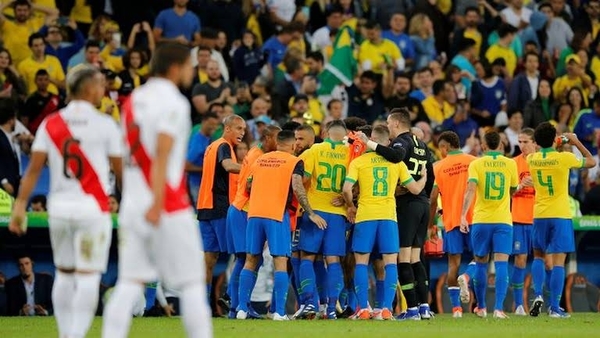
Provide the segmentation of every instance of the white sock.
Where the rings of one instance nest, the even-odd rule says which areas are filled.
[[[72,303],[73,305],[73,321],[71,327],[70,337],[77,338],[81,338],[85,337],[90,327],[95,315],[98,304],[99,292],[99,286],[101,277],[100,273],[94,273],[88,274],[76,273],[75,276],[76,284],[76,288]]]
[[[142,284],[125,281],[119,281],[116,286],[104,310],[103,319],[102,337],[107,338],[124,338],[128,336],[129,331],[132,319],[132,312],[136,301],[140,294],[144,291],[144,287]]]
[[[72,322],[72,317],[73,313],[72,306],[72,298],[75,291],[75,276],[71,273],[65,273],[57,270],[52,291],[52,298],[54,313],[58,327],[59,337],[63,338],[69,335]]]
[[[211,314],[205,295],[206,293],[204,285],[199,283],[189,285],[184,288],[181,295],[181,312],[183,319],[189,338],[212,338],[212,329]]]

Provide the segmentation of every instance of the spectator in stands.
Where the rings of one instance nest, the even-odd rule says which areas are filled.
[[[377,118],[382,117],[385,113],[385,100],[393,94],[394,85],[393,78],[393,67],[390,66],[383,78],[383,83],[380,87],[378,84],[378,76],[372,71],[365,71],[360,76],[358,84],[354,84],[347,88],[348,100],[348,117],[358,117],[366,120],[369,124],[374,122]]]
[[[241,165],[243,162],[249,150],[249,144],[244,141],[241,142],[235,146],[235,150],[237,162]]]
[[[294,0],[270,0],[266,1],[271,22],[279,27],[283,27],[291,23],[293,19],[296,12],[296,5]]]
[[[580,112],[588,108],[589,106],[588,102],[588,97],[585,97],[581,88],[577,87],[573,87],[568,90],[566,99],[566,103],[568,103],[572,109],[572,114],[568,120],[567,126],[571,131],[575,126],[575,124]]]
[[[101,51],[100,42],[93,40],[88,40],[84,48],[83,58],[82,59],[78,53],[69,60],[69,70],[76,66],[80,64],[88,64],[98,68],[104,68],[105,65],[104,60],[101,59],[100,54]]]
[[[508,125],[504,131],[508,141],[510,149],[506,152],[506,156],[513,157],[520,154],[520,151],[518,137],[523,127],[523,115],[522,111],[517,109],[513,109],[508,111]]]
[[[325,62],[324,57],[322,53],[317,51],[318,52],[312,52],[308,54],[306,59],[306,63],[308,67],[308,74],[309,74],[316,77],[317,76],[321,74],[324,69],[324,64]]]
[[[505,126],[507,123],[506,108],[507,104],[506,99],[506,89],[504,80],[493,73],[491,65],[484,65],[485,72],[485,76],[473,83],[471,97],[471,102],[473,117],[480,126]]]
[[[207,73],[208,79],[206,83],[195,85],[192,92],[192,100],[197,113],[202,114],[206,113],[210,105],[215,102],[235,104],[235,91],[233,86],[222,79],[218,62],[214,60],[210,60],[207,65]]]
[[[197,64],[195,67],[195,74],[193,82],[194,86],[198,84],[205,84],[208,80],[207,66],[209,61],[211,60],[211,49],[206,46],[202,45],[198,47],[196,55],[197,59]]]
[[[556,17],[550,3],[544,1],[537,9],[546,16],[548,20],[544,27],[542,36],[545,40],[545,50],[549,52],[549,54],[555,57],[558,57],[562,51],[568,47],[574,36],[571,26],[560,17]]]
[[[141,76],[140,71],[142,67],[146,65],[148,61],[145,54],[141,50],[135,49],[130,49],[123,57],[123,64],[126,69],[118,74],[119,78],[121,81],[121,85],[119,89],[119,95],[127,96],[136,88],[145,83],[146,79],[145,77]]]
[[[567,63],[567,57],[575,53],[579,50],[583,49],[587,51],[592,43],[592,35],[591,31],[575,31],[569,47],[561,51],[556,64],[556,75],[557,77],[565,75],[567,71],[566,67]]]
[[[249,83],[253,83],[256,78],[260,75],[260,72],[265,63],[264,53],[256,46],[254,34],[250,31],[244,32],[241,46],[235,50],[232,61],[234,72],[238,81]]]
[[[464,11],[464,17],[456,18],[458,20],[464,21],[464,26],[459,24],[456,30],[454,31],[452,53],[461,53],[462,48],[467,48],[464,42],[466,39],[470,39],[475,42],[474,46],[473,57],[478,58],[481,53],[484,36],[480,28],[481,22],[481,15],[478,7],[472,6],[474,7],[466,7]],[[457,66],[461,67],[459,63]]]
[[[311,49],[321,51],[326,47],[332,45],[329,33],[332,30],[336,30],[340,28],[342,24],[343,20],[343,11],[341,7],[337,6],[333,6],[327,10],[326,15],[327,24],[320,28],[315,31],[312,36],[313,41]]]
[[[471,118],[469,112],[470,108],[468,102],[465,100],[460,100],[456,106],[454,114],[449,118],[445,119],[442,125],[445,131],[453,131],[459,136],[461,148],[465,145],[467,140],[472,134],[472,133],[477,131],[478,127],[477,122]]]
[[[415,67],[418,69],[429,65],[429,62],[433,60],[437,57],[437,53],[435,45],[434,27],[430,18],[424,14],[416,14],[411,18],[409,32],[411,41],[413,42],[415,50]]]
[[[513,77],[517,64],[517,55],[511,47],[513,41],[518,30],[514,26],[507,24],[502,24],[498,29],[498,41],[490,46],[485,53],[485,57],[489,63],[491,63],[500,58],[505,60],[507,73],[504,75],[509,79]]]
[[[404,12],[397,12],[391,15],[389,22],[389,29],[382,32],[382,38],[392,41],[400,50],[402,57],[404,58],[406,67],[412,67],[415,60],[415,48],[413,42],[405,32],[407,24],[407,20]],[[393,2],[401,4],[401,1],[395,1]]]
[[[389,40],[382,38],[380,25],[372,21],[367,23],[364,27],[366,30],[366,40],[362,42],[359,49],[358,62],[362,71],[367,71],[369,70],[377,74],[382,74],[386,73],[388,68],[396,69],[400,71],[404,70],[405,66],[405,61],[396,44]]]
[[[563,102],[568,99],[569,90],[574,87],[579,87],[582,91],[584,99],[588,97],[590,92],[590,87],[593,85],[592,80],[585,72],[585,68],[582,66],[582,62],[580,58],[577,54],[572,54],[566,57],[566,74],[557,78],[553,84],[553,93],[555,99]]]
[[[597,95],[594,101],[592,109],[583,111],[578,115],[576,124],[575,125],[573,131],[578,137],[582,143],[592,154],[597,157],[598,153],[597,143],[600,136],[600,95]],[[596,176],[592,176],[592,180],[594,180]]]
[[[221,75],[226,82],[230,81],[228,64],[226,63],[224,55],[218,49],[219,33],[217,30],[210,28],[204,28],[201,33],[202,39],[202,44],[211,49],[211,59],[217,61]]]
[[[267,116],[268,112],[268,103],[261,98],[258,98],[253,101],[251,105],[250,112],[252,119],[246,121],[247,129],[247,133],[245,133],[249,135],[251,143],[252,142],[260,139],[260,131],[258,127],[259,121],[264,125],[272,123],[272,120]]]
[[[451,64],[457,66],[461,75],[461,82],[466,92],[465,98],[470,97],[471,85],[476,78],[477,74],[473,62],[478,58],[477,49],[477,44],[476,40],[469,38],[464,38],[455,44],[458,52],[451,60]]]
[[[0,27],[3,33],[3,37],[4,47],[8,49],[11,53],[13,58],[13,62],[17,65],[31,55],[31,52],[27,44],[29,36],[34,32],[38,32],[44,23],[44,18],[33,15],[33,11],[38,11],[42,12],[51,18],[57,17],[59,13],[56,9],[38,5],[27,0],[13,0],[5,1],[0,7]],[[14,21],[9,20],[3,15],[4,10],[11,6],[14,8]]]
[[[120,110],[118,102],[118,93],[114,89],[116,85],[117,78],[117,74],[111,70],[107,69],[102,69],[102,73],[105,78],[105,94],[102,99],[101,104],[98,108],[99,111],[108,115],[112,117],[116,122],[120,122]]]
[[[434,127],[442,124],[447,119],[454,115],[455,109],[449,102],[454,94],[454,88],[451,82],[440,80],[436,80],[433,84],[433,94],[421,102],[426,114]]]
[[[86,39],[82,32],[78,28],[76,22],[73,20],[69,20],[66,26],[72,30],[74,37],[73,43],[68,44],[64,44],[64,39],[63,34],[67,34],[64,30],[65,26],[60,25],[57,23],[43,26],[40,32],[45,38],[47,44],[46,47],[45,54],[53,56],[59,59],[64,72],[68,69],[68,63],[71,57],[75,55],[84,47]]]
[[[273,36],[266,40],[262,47],[262,49],[264,56],[267,60],[268,64],[274,69],[276,67],[282,62],[288,46],[292,41],[294,37],[294,32],[293,27],[286,26],[276,35]]]
[[[530,23],[530,19],[533,12],[530,8],[524,7],[524,0],[510,0],[506,2],[509,5],[500,12],[503,22],[507,23],[516,28],[520,31],[527,27]]]
[[[529,101],[534,100],[537,96],[537,90],[540,81],[539,66],[539,54],[529,52],[525,56],[525,71],[520,73],[511,81],[507,99],[508,103],[508,110],[522,110]]]
[[[45,195],[36,195],[31,198],[30,205],[30,207],[32,212],[46,212],[47,210],[46,206],[47,200]]]
[[[551,89],[551,85],[549,81],[545,79],[540,79],[537,91],[536,98],[526,104],[523,110],[523,126],[527,128],[534,128],[543,122],[546,122],[554,119],[555,113],[555,108],[553,100],[554,100]]]
[[[49,73],[45,69],[41,69],[36,72],[34,82],[35,86],[34,91],[27,99],[21,116],[21,120],[27,127],[34,136],[41,123],[47,116],[61,108],[64,104],[59,96],[49,91],[49,86],[51,82]]]
[[[53,94],[59,94],[59,90],[65,90],[65,74],[58,58],[45,54],[46,45],[43,35],[34,32],[29,38],[28,43],[32,53],[31,57],[24,60],[18,64],[18,71],[24,80],[26,84],[29,94],[33,94],[36,90],[35,80],[37,71],[42,69],[46,70],[49,75],[50,83],[48,91]]]
[[[1,99],[0,102],[0,131],[0,164],[0,187],[13,197],[17,196],[20,182],[20,173],[18,153],[14,143],[12,134],[15,129],[16,121],[16,108],[14,102],[9,99]]]
[[[187,5],[190,0],[174,0],[174,7],[160,12],[156,18],[154,25],[154,37],[157,42],[162,42],[166,41],[177,42],[189,46],[194,47],[199,45],[201,40],[200,30],[201,28],[200,21],[195,14],[187,10]]]
[[[394,84],[394,94],[386,101],[386,107],[393,108],[406,107],[410,113],[411,123],[414,125],[419,122],[423,121],[429,123],[430,121],[420,101],[413,97],[409,96],[411,89],[411,81],[408,73],[401,73],[396,76]]]
[[[286,70],[286,73],[283,80],[275,83],[274,93],[274,102],[272,112],[273,118],[278,119],[289,115],[289,102],[292,97],[299,93],[302,86],[305,70],[300,60],[293,57],[290,57],[283,63]]]
[[[19,75],[12,61],[10,52],[6,49],[0,47],[0,98],[4,99],[6,98],[10,98],[16,101],[21,101],[25,99],[27,94],[26,87]]]
[[[336,120],[343,120],[343,104],[340,100],[336,99],[331,99],[327,105],[327,115],[323,121],[321,130],[322,134],[322,138],[326,138],[326,130],[325,126],[330,122]]]
[[[584,215],[600,215],[600,175],[597,175],[594,186],[592,186],[590,190],[585,194],[585,197],[581,206],[581,213]]]
[[[433,85],[434,81],[433,71],[428,67],[424,67],[417,70],[416,74],[417,82],[416,86],[410,94],[411,97],[415,98],[421,102],[433,94]]]
[[[7,296],[7,314],[10,316],[47,316],[53,314],[52,298],[51,296],[52,292],[53,280],[49,274],[33,273],[34,263],[29,256],[24,255],[18,258],[19,275],[8,280],[5,287]]]
[[[202,123],[199,131],[192,134],[189,142],[186,163],[186,167],[188,188],[193,205],[196,205],[201,179],[204,156],[206,149],[211,142],[211,138],[221,122],[215,113],[208,112],[202,116]]]
[[[112,195],[109,195],[109,209],[110,213],[115,214],[119,213],[120,203],[118,196],[114,194],[110,194]]]

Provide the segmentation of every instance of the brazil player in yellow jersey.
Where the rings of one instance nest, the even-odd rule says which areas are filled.
[[[508,258],[512,251],[512,218],[510,210],[511,196],[517,189],[519,184],[519,179],[516,162],[503,156],[501,150],[503,146],[498,132],[492,131],[485,134],[482,146],[486,154],[470,163],[468,171],[468,183],[462,209],[460,230],[464,232],[470,231],[467,215],[474,198],[475,204],[471,229],[471,240],[476,263],[476,271],[473,279],[477,305],[476,312],[479,317],[487,317],[486,305],[487,275],[489,254],[494,253],[494,264],[496,272],[495,284],[496,292],[494,318],[504,319],[508,318],[503,309],[503,304],[506,296],[508,285]]]
[[[331,201],[341,193],[343,181],[346,176],[350,155],[350,148],[342,141],[347,134],[346,126],[342,120],[335,120],[326,125],[328,137],[321,143],[315,144],[300,156],[304,162],[305,177],[310,178],[310,185],[307,190],[307,196],[316,213],[325,219],[328,225],[326,229],[320,229],[305,215],[299,224],[300,230],[299,247],[301,251],[300,277],[302,310],[298,313],[297,318],[304,318],[315,313],[315,270],[313,266],[317,255],[322,253],[327,263],[327,283],[321,287],[327,287],[327,299],[320,299],[322,304],[327,303],[327,319],[336,319],[336,306],[341,289],[344,284],[340,258],[346,254],[345,240],[346,224],[346,209],[342,206],[334,206]]]
[[[570,152],[557,152],[555,148],[556,128],[549,123],[542,123],[536,129],[534,135],[535,140],[540,150],[528,156],[527,160],[535,191],[535,196],[533,220],[533,241],[534,260],[532,266],[532,277],[536,296],[530,310],[530,316],[538,316],[543,305],[542,290],[544,283],[544,256],[549,256],[546,261],[552,265],[552,271],[550,277],[550,317],[562,318],[570,316],[562,310],[559,305],[564,286],[565,273],[564,266],[567,253],[575,252],[575,244],[571,213],[569,205],[569,172],[571,168],[591,168],[597,165],[589,150],[584,147],[575,134],[562,135],[583,154],[584,158],[580,159]]]
[[[375,247],[382,254],[385,267],[385,277],[383,285],[384,293],[381,318],[385,320],[393,320],[393,315],[391,310],[398,278],[397,267],[397,256],[399,249],[399,233],[395,208],[395,192],[399,181],[412,193],[419,194],[423,189],[426,182],[426,171],[424,167],[419,181],[414,181],[403,161],[397,164],[389,162],[375,152],[368,152],[353,160],[350,164],[343,188],[343,194],[349,220],[355,224],[352,242],[352,250],[355,256],[356,264],[354,281],[358,300],[358,309],[353,318],[358,319],[370,319],[368,307],[368,267],[370,255]],[[384,126],[374,127],[371,136],[371,140],[384,146],[389,144],[389,130]],[[356,183],[359,188],[358,209],[353,205],[353,188]]]

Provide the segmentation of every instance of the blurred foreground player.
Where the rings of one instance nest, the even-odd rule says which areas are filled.
[[[120,217],[119,272],[117,286],[104,312],[103,337],[110,338],[127,337],[131,321],[132,308],[145,283],[159,279],[171,287],[181,291],[181,311],[188,336],[201,338],[212,337],[212,328],[204,281],[204,271],[199,233],[186,189],[185,176],[185,157],[191,127],[189,118],[190,106],[186,98],[180,94],[179,87],[190,87],[193,77],[193,69],[188,48],[173,44],[165,44],[157,49],[150,64],[153,77],[143,86],[135,90],[123,110],[123,132],[127,145],[126,165]]]

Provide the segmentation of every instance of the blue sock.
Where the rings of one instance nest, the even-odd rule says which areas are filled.
[[[354,281],[352,281],[352,282],[349,289],[348,290],[348,295],[347,306],[351,308],[352,310],[356,310],[358,306],[358,301],[355,288],[354,285]]]
[[[456,286],[454,287],[448,287],[448,291],[451,302],[452,308],[461,307],[460,298],[460,287]]]
[[[300,277],[300,267],[301,261],[299,257],[291,257],[292,275],[293,288],[295,293],[298,304],[302,304],[301,298]]]
[[[532,280],[535,296],[536,298],[543,295],[543,289],[545,273],[544,271],[545,267],[543,258],[534,258],[531,269],[532,276]]]
[[[551,309],[554,311],[558,311],[563,290],[564,289],[565,271],[564,267],[558,266],[554,266],[552,270],[550,285],[551,295],[550,301]]]
[[[468,275],[470,280],[472,280],[474,277],[476,273],[476,262],[473,261],[469,263],[464,273],[464,274]]]
[[[342,308],[343,309],[348,303],[349,292],[347,288],[344,287],[340,293],[339,297],[339,301],[340,305]]]
[[[495,302],[495,310],[503,311],[503,307],[507,292],[509,282],[508,271],[508,261],[495,261],[494,264],[496,272],[495,279],[495,289],[496,293]]]
[[[514,266],[513,271],[512,278],[511,282],[514,296],[515,306],[518,307],[523,305],[523,292],[526,269]]]
[[[384,301],[382,307],[387,309],[392,310],[392,305],[394,298],[396,294],[396,290],[398,281],[398,271],[397,264],[386,264],[385,267],[385,276],[383,288],[384,288]]]
[[[275,289],[273,289],[272,293],[271,304],[270,302],[269,312],[273,314],[274,313],[276,312],[276,300]]]
[[[228,293],[231,299],[231,308],[236,309],[239,303],[239,294],[240,278],[240,274],[243,269],[245,263],[245,259],[238,257],[233,268],[228,289]]]
[[[343,286],[343,272],[340,263],[332,263],[328,265],[327,273],[326,277],[327,277],[328,312],[329,313],[334,312],[336,308],[337,301]]]
[[[550,296],[551,290],[550,283],[551,279],[552,269],[548,269],[550,270],[545,270],[544,289],[543,296],[548,300],[548,304],[550,304]]]
[[[355,274],[354,278],[355,290],[358,303],[358,307],[361,309],[368,309],[368,292],[369,288],[368,283],[368,266],[365,264],[357,264],[355,268]]]
[[[274,286],[276,306],[276,313],[282,316],[286,315],[285,310],[285,306],[287,297],[288,287],[289,287],[288,280],[288,276],[287,271],[275,271],[274,276]]]
[[[250,300],[251,294],[253,290],[256,283],[257,277],[256,272],[247,269],[243,269],[240,274],[239,283],[240,283],[239,288],[239,301],[238,305],[237,310],[248,311]]]
[[[313,267],[313,262],[309,260],[301,260],[300,269],[300,285],[299,287],[300,291],[301,303],[302,305],[314,303],[315,281],[315,273]]]
[[[314,265],[316,288],[319,296],[319,300],[316,304],[327,304],[328,300],[328,271],[323,260],[316,260]]]
[[[385,299],[384,280],[376,280],[376,294],[374,302],[374,308],[378,308],[379,309],[383,308],[383,305],[385,301]]]
[[[157,282],[152,282],[154,283],[150,283],[146,284],[145,295],[146,301],[146,305],[145,310],[149,310],[154,307],[156,299],[156,294]]]
[[[482,263],[476,262],[476,272],[473,278],[474,288],[477,301],[477,307],[481,309],[486,309],[486,302],[487,280],[487,263]]]

